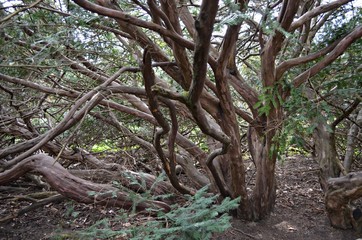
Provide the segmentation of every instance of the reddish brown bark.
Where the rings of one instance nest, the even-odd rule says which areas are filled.
[[[51,157],[44,154],[37,154],[25,159],[10,169],[0,173],[0,186],[15,180],[30,171],[34,171],[40,174],[45,178],[49,185],[65,197],[72,199],[78,202],[109,206],[116,206],[128,210],[134,208],[139,211],[149,208],[158,209],[166,212],[170,210],[170,206],[165,203],[158,201],[145,200],[140,197],[131,196],[127,193],[120,190],[108,184],[98,184],[82,179],[71,174]]]
[[[263,16],[259,23],[253,22],[250,37],[240,33],[240,25],[247,26],[252,19],[244,19],[246,24],[238,22],[230,24],[224,36],[219,36],[225,31],[213,31],[215,19],[219,20],[218,10],[219,6],[227,7],[216,0],[202,1],[197,18],[188,11],[197,6],[188,7],[187,1],[166,0],[137,3],[145,17],[140,17],[130,10],[127,14],[114,0],[73,0],[80,6],[91,11],[114,19],[118,25],[116,29],[110,30],[122,44],[131,49],[128,53],[134,55],[136,60],[141,60],[141,49],[149,49],[153,59],[163,73],[153,77],[154,82],[147,86],[147,96],[151,100],[149,108],[139,96],[146,95],[141,89],[126,89],[119,81],[101,89],[114,93],[109,98],[117,96],[115,101],[99,99],[99,104],[150,122],[156,127],[161,126],[163,132],[155,136],[157,152],[164,163],[165,169],[175,187],[182,190],[174,175],[175,156],[174,149],[176,143],[190,153],[203,167],[207,166],[212,173],[210,183],[213,177],[223,196],[242,197],[240,208],[240,216],[247,219],[258,220],[268,215],[274,205],[276,184],[274,177],[276,154],[278,147],[276,136],[282,121],[282,108],[278,99],[290,96],[290,89],[282,89],[284,78],[291,69],[313,61],[313,65],[297,75],[291,87],[297,87],[304,83],[336,59],[357,39],[362,36],[362,28],[358,27],[348,35],[326,48],[310,53],[311,49],[304,44],[313,42],[313,36],[321,27],[311,30],[311,21],[328,20],[321,14],[330,12],[351,0],[335,1],[319,6],[320,1],[297,1],[286,0],[264,5],[260,10],[266,13],[271,10],[272,14]],[[176,114],[171,114],[171,122],[160,113],[161,106],[155,106],[162,96],[179,102],[181,106],[177,110],[188,110],[187,118],[198,126],[201,131],[216,142],[215,147],[210,144],[208,151],[201,151],[184,136],[177,132],[177,121]],[[241,155],[240,129],[241,117],[250,125],[250,151],[256,165],[256,185],[251,199],[246,192],[245,171]],[[60,60],[71,67],[72,71],[98,83],[106,83],[108,69],[98,69],[89,62],[86,57],[73,56],[66,51],[67,56],[57,53]],[[57,94],[71,98],[82,98],[81,92],[62,90],[70,87],[65,85],[60,88],[46,88],[28,81],[23,81],[0,74],[0,79],[52,94]],[[48,142],[67,127],[61,128],[67,117],[54,129],[58,132],[52,133],[51,127],[45,137],[26,142],[27,146],[23,146],[23,150],[37,146],[32,151],[44,147],[50,148]],[[89,183],[64,174],[66,187],[73,195],[77,196],[71,186],[76,184],[87,201],[93,201],[87,194],[87,188],[101,190]],[[294,36],[298,34],[296,30],[303,32],[298,50],[290,55],[292,41],[286,38],[287,32]],[[265,107],[270,107],[270,113],[261,113],[255,105],[264,95],[273,96],[274,103],[262,102]],[[242,62],[255,73],[255,84],[245,80],[238,71],[243,69]],[[27,160],[22,166],[29,169],[43,170],[42,164]],[[104,192],[96,198],[112,203],[109,192]],[[117,198],[129,205],[127,193],[117,193]],[[260,59],[260,64],[248,64],[246,60],[249,54],[255,59]],[[61,191],[67,192],[56,185],[58,181],[54,176],[48,176],[51,183]],[[161,145],[160,136],[165,137],[170,132],[168,145]],[[267,31],[265,27],[275,21],[276,13],[278,26]],[[34,51],[41,52],[43,47],[35,43],[29,46]],[[149,58],[145,80],[154,66]],[[237,0],[241,12],[249,1]],[[176,93],[168,82],[169,78],[178,84]],[[216,170],[213,161],[217,158],[221,171]],[[191,36],[181,29],[180,18]],[[175,113],[174,102],[171,102],[169,109]],[[24,41],[18,41],[23,48],[29,45]],[[159,91],[155,91],[155,81],[160,86]],[[86,111],[72,119],[84,116]],[[19,150],[15,144],[11,151]],[[334,166],[330,165],[331,170],[334,175]],[[125,106],[115,102],[125,102]],[[130,71],[140,70],[131,67]],[[33,152],[27,152],[27,156]],[[333,162],[328,160],[326,164]]]
[[[272,130],[267,134],[262,133],[258,132],[255,128],[250,128],[249,133],[249,142],[252,154],[256,169],[256,179],[255,186],[251,200],[253,219],[255,220],[259,220],[264,218],[270,214],[274,207],[276,196],[276,183],[275,174],[276,152],[271,152],[272,146],[276,144],[272,139],[274,135],[274,130]]]
[[[362,171],[357,173],[350,173],[344,177],[334,178],[329,179],[327,183],[328,187],[325,196],[325,200],[326,208],[331,224],[335,227],[344,229],[351,228],[353,224],[353,220],[351,212],[350,203],[357,199],[362,197]]]

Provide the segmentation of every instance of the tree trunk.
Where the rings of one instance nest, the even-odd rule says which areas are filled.
[[[0,173],[0,185],[2,185],[15,180],[30,171],[35,171],[42,175],[50,185],[54,189],[64,196],[79,202],[102,205],[113,206],[117,206],[126,209],[146,210],[147,208],[158,209],[166,212],[170,210],[169,205],[163,202],[143,199],[139,196],[133,196],[127,192],[123,192],[109,184],[98,184],[82,179],[71,174],[52,158],[44,154],[37,154],[23,160],[12,168],[4,172]]]
[[[314,130],[315,150],[316,159],[319,164],[320,171],[319,176],[319,181],[322,189],[325,193],[328,188],[327,180],[330,178],[334,178],[339,176],[341,171],[341,165],[339,161],[336,149],[335,142],[335,138],[333,130],[325,123],[320,122]]]
[[[362,197],[362,171],[357,173],[350,173],[345,176],[337,178],[330,178],[327,182],[328,187],[325,195],[325,199],[326,209],[332,226],[344,229],[351,228],[355,221],[352,216],[352,210],[350,207],[350,203],[357,199]]]
[[[272,147],[273,130],[265,134],[261,134],[254,128],[250,128],[249,137],[249,143],[251,146],[251,152],[256,168],[256,174],[255,187],[253,193],[251,202],[253,211],[253,220],[260,220],[264,218],[269,215],[275,205],[276,193],[275,166],[276,158],[276,154],[271,151]]]
[[[344,159],[344,168],[348,174],[349,170],[350,171],[351,166],[353,162],[354,146],[355,139],[358,133],[358,125],[361,125],[362,123],[362,108],[358,113],[356,120],[357,125],[354,123],[352,123],[352,125],[349,130],[347,138],[346,149],[346,151]]]

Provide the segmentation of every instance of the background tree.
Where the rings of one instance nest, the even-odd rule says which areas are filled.
[[[218,192],[224,197],[241,198],[237,216],[250,220],[259,220],[268,215],[274,206],[276,193],[275,168],[285,116],[283,104],[291,95],[293,90],[309,82],[315,81],[315,76],[341,56],[362,34],[362,25],[356,25],[327,44],[311,47],[337,9],[353,1],[343,0],[329,2],[317,1],[202,1],[201,5],[186,1],[121,1],[99,0],[95,3],[84,0],[76,0],[72,3],[39,1],[29,5],[3,7],[3,30],[1,34],[3,62],[0,77],[4,94],[1,133],[5,136],[0,157],[15,156],[3,163],[3,169],[18,169],[36,151],[41,149],[62,160],[76,160],[111,170],[114,164],[101,161],[93,153],[101,146],[121,152],[143,148],[147,154],[133,160],[155,175],[158,170],[149,164],[157,156],[173,187],[182,193],[192,194],[203,185],[211,184],[211,191]],[[243,150],[246,145],[256,167],[255,184],[252,192],[248,192],[244,162],[247,157]],[[176,164],[180,164],[191,182],[181,182],[176,175]],[[168,208],[158,202],[152,202],[160,207]],[[125,145],[129,141],[138,146]],[[95,126],[103,131],[98,131],[94,134]]]
[[[292,119],[286,123],[287,127],[295,136],[291,138],[292,142],[308,150],[312,147],[313,154],[320,167],[319,179],[322,189],[326,194],[327,208],[333,225],[344,228],[351,226],[351,215],[350,204],[359,198],[359,190],[357,185],[350,183],[358,180],[350,175],[351,181],[346,181],[347,177],[337,180],[340,175],[346,175],[351,169],[352,159],[358,159],[360,146],[357,135],[359,126],[357,116],[360,108],[361,82],[361,76],[359,68],[361,59],[359,51],[361,40],[359,39],[338,59],[315,77],[314,81],[310,81],[302,87],[293,91],[293,96],[286,105],[287,113]],[[334,11],[332,20],[327,22],[324,26],[325,30],[317,39],[312,48],[330,44],[352,29],[361,24],[360,9],[347,6]],[[344,194],[352,189],[355,194]],[[338,181],[342,183],[337,186]]]

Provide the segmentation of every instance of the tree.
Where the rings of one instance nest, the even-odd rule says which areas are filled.
[[[293,92],[294,95],[287,104],[288,114],[293,116],[294,120],[287,128],[299,129],[306,138],[311,138],[313,147],[314,157],[319,164],[320,172],[319,176],[321,187],[325,194],[327,211],[333,227],[346,228],[358,225],[353,223],[356,219],[351,217],[356,207],[355,201],[361,196],[361,190],[358,185],[360,174],[354,173],[344,177],[351,169],[352,157],[357,158],[359,146],[352,143],[357,143],[357,133],[360,125],[356,116],[360,110],[361,76],[359,68],[361,59],[361,55],[359,51],[361,39],[359,39],[338,59],[327,68],[322,71],[311,81],[298,90]],[[315,43],[318,49],[322,44],[326,46],[361,24],[360,9],[350,9],[346,7],[333,12],[333,20],[325,24],[325,30]],[[299,135],[299,142],[305,145],[305,141]],[[299,109],[301,104],[305,110]],[[341,159],[344,159],[343,167]]]
[[[334,40],[328,45],[312,49],[311,44],[319,35],[335,10],[353,1],[347,0],[334,1],[327,3],[320,1],[202,1],[201,5],[186,1],[124,1],[119,4],[111,0],[99,0],[95,3],[85,0],[75,0],[66,6],[61,0],[55,4],[38,2],[9,12],[1,21],[5,26],[1,41],[7,45],[3,69],[0,78],[3,84],[2,89],[8,96],[2,100],[7,108],[3,121],[7,121],[1,131],[7,138],[0,156],[17,155],[3,164],[4,168],[10,168],[26,159],[37,150],[42,149],[56,156],[67,159],[73,156],[68,149],[71,142],[75,146],[76,132],[87,124],[94,124],[95,120],[107,123],[158,158],[173,187],[182,193],[193,194],[197,188],[211,183],[211,190],[219,193],[224,197],[241,198],[237,216],[250,220],[258,220],[267,216],[273,208],[276,194],[275,169],[276,160],[279,153],[279,137],[283,127],[284,113],[283,104],[290,96],[292,91],[309,81],[339,57],[357,40],[362,37],[362,26],[358,26]],[[256,167],[255,186],[252,192],[248,192],[244,162],[246,157],[242,150],[246,144]],[[181,164],[193,184],[181,184],[176,173],[176,163]],[[142,131],[133,122],[140,119],[157,128],[153,134],[149,129]],[[33,89],[25,95],[14,94],[14,85]],[[78,157],[88,156],[88,161],[97,162],[93,156],[80,149]],[[48,126],[41,128],[41,121],[47,121]],[[195,163],[199,163],[204,173],[195,167]],[[35,111],[35,106],[40,107],[40,112]],[[22,120],[17,123],[15,116]],[[191,126],[192,132],[185,131]],[[35,23],[25,25],[20,22]]]

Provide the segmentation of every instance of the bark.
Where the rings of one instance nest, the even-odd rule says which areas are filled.
[[[145,84],[145,87],[151,112],[161,127],[161,129],[157,130],[154,135],[154,145],[157,152],[163,164],[163,168],[168,176],[171,183],[180,193],[193,195],[195,191],[186,187],[179,182],[176,175],[176,156],[174,152],[174,145],[178,129],[178,124],[176,116],[176,110],[174,104],[168,99],[164,99],[163,101],[168,107],[170,112],[172,125],[170,128],[168,122],[162,113],[160,107],[157,95],[151,89],[154,84],[155,86],[155,75],[152,68],[151,63],[151,54],[148,49],[145,49],[142,70],[142,72]],[[162,148],[161,143],[161,138],[162,136],[169,133],[168,140],[168,147],[169,153],[167,158]]]
[[[345,52],[348,47],[357,40],[361,38],[362,36],[362,26],[357,26],[352,32],[340,40],[333,50],[320,61],[315,64],[294,78],[293,83],[294,87],[298,87],[309,79],[317,74],[329,65]]]
[[[274,97],[274,103],[268,102],[262,104],[269,104],[270,110],[268,113],[260,113],[253,105],[252,110],[255,120],[254,124],[251,124],[249,134],[249,141],[250,151],[256,167],[256,180],[251,202],[252,209],[253,213],[252,220],[259,220],[264,218],[269,215],[273,208],[275,203],[276,193],[275,168],[276,159],[278,148],[278,142],[274,139],[282,122],[282,118],[283,114],[280,101],[277,96],[283,96],[283,92],[281,88],[277,86],[279,80],[276,75],[276,59],[281,50],[286,36],[279,30],[275,30],[273,35],[269,36],[265,44],[263,40],[260,43],[262,50],[260,54],[261,60],[261,64],[260,75],[264,93]],[[279,13],[278,20],[281,28],[288,30],[291,25],[299,7],[300,1],[282,1],[281,9]]]
[[[50,186],[64,196],[78,202],[110,206],[115,206],[129,210],[133,208],[139,211],[145,210],[148,208],[158,209],[166,212],[170,210],[169,205],[163,202],[143,199],[139,196],[134,196],[108,184],[98,184],[82,179],[71,174],[52,158],[44,154],[37,154],[25,159],[10,169],[0,173],[0,185],[3,185],[17,179],[30,171],[34,171],[42,175]]]
[[[251,213],[249,205],[249,200],[246,188],[245,181],[245,169],[242,157],[241,151],[240,134],[239,125],[232,97],[231,90],[229,86],[229,78],[228,72],[236,69],[234,58],[236,50],[236,43],[238,39],[238,33],[240,29],[241,23],[228,27],[221,49],[220,54],[217,60],[217,67],[213,69],[214,71],[218,98],[220,101],[218,115],[218,123],[225,134],[229,136],[230,140],[230,145],[227,154],[221,158],[220,165],[223,172],[224,178],[228,185],[227,187],[230,192],[231,197],[235,198],[240,196],[241,198],[239,209],[242,209],[243,218],[250,219],[251,217]],[[246,2],[242,1],[239,4],[240,11],[243,11],[245,3]]]
[[[10,166],[19,162],[33,153],[38,150],[48,142],[50,141],[60,134],[67,130],[74,125],[93,108],[105,97],[106,93],[101,91],[103,89],[114,81],[123,73],[127,70],[127,66],[117,71],[114,75],[109,78],[102,84],[93,89],[77,100],[63,119],[55,127],[51,129],[46,133],[42,135],[40,141],[36,145],[32,147],[28,150],[5,164],[5,167],[10,167]],[[82,106],[85,102],[85,104],[82,108]]]
[[[294,87],[300,86],[327,66],[343,53],[354,41],[362,36],[362,28],[358,27],[349,35],[329,47],[303,57],[284,60],[283,47],[288,51],[285,35],[280,29],[292,33],[297,29],[304,27],[302,43],[314,40],[309,38],[310,22],[352,0],[338,0],[313,8],[308,6],[300,12],[300,6],[314,1],[287,0],[277,1],[268,7],[280,10],[277,19],[280,28],[275,30],[272,34],[266,33],[261,26],[270,23],[270,16],[265,15],[259,27],[255,23],[255,31],[244,44],[239,33],[241,24],[229,26],[223,39],[214,35],[213,28],[220,3],[216,0],[202,1],[198,17],[194,20],[188,8],[189,1],[162,0],[158,1],[149,0],[143,3],[132,1],[142,8],[145,13],[150,15],[153,21],[146,21],[147,17],[132,16],[121,9],[114,0],[73,0],[80,6],[95,13],[112,18],[118,23],[119,34],[113,29],[121,43],[128,42],[135,46],[130,53],[141,59],[140,48],[148,48],[156,64],[165,63],[159,66],[165,74],[159,75],[175,80],[186,94],[174,94],[176,100],[186,105],[189,111],[188,117],[196,122],[202,132],[219,142],[221,147],[213,151],[208,155],[177,133],[177,116],[171,112],[171,127],[167,118],[163,117],[159,106],[155,106],[161,99],[160,94],[155,91],[154,82],[147,87],[147,96],[150,100],[151,113],[143,100],[134,92],[128,89],[131,96],[123,92],[125,88],[119,82],[101,90],[119,87],[122,100],[127,100],[138,112],[114,102],[99,98],[99,104],[119,111],[128,113],[162,127],[162,132],[156,133],[157,151],[164,163],[165,169],[174,185],[180,190],[184,190],[178,183],[174,173],[175,160],[174,143],[178,144],[209,168],[222,195],[235,197],[243,196],[239,210],[240,216],[247,219],[258,220],[268,215],[274,206],[276,184],[274,175],[277,146],[275,137],[282,120],[281,106],[273,106],[270,115],[261,114],[255,106],[259,98],[258,87],[254,89],[241,77],[235,62],[246,51],[250,52],[247,46],[253,45],[259,36],[260,50],[251,46],[250,51],[261,57],[261,68],[255,71],[260,79],[256,86],[262,86],[262,93],[277,95],[285,98],[290,95],[288,90],[283,90],[280,83],[283,75],[292,68],[320,59],[294,79]],[[250,124],[250,151],[257,167],[256,186],[251,201],[246,192],[244,166],[241,157],[239,123],[238,115]],[[323,180],[323,188],[327,188],[327,178],[335,174],[335,157],[334,136],[322,127],[316,133],[316,137],[322,136],[318,146]],[[68,64],[75,72],[95,81],[105,82],[108,78],[106,74],[89,62],[85,58],[73,57],[84,63],[80,64],[56,52],[56,59]],[[67,127],[62,126],[66,118],[54,129],[58,131],[31,142],[33,150],[21,156],[26,157],[36,148],[43,147]],[[83,96],[75,91],[64,91],[62,85],[59,90],[51,89],[52,94],[60,93],[72,99]],[[244,99],[251,113],[236,109],[233,103],[239,104],[238,96]],[[155,76],[153,80],[167,90],[171,89],[170,85]],[[161,148],[161,136],[166,138],[168,132],[168,152]],[[213,160],[217,158],[224,173],[224,177],[215,169]],[[42,52],[42,47],[33,48],[36,44],[29,46],[24,42],[23,46],[38,52]],[[183,25],[188,30],[193,40],[188,40],[183,34]],[[164,101],[171,111],[175,112],[172,102]],[[241,10],[248,1],[237,0]],[[153,64],[149,63],[145,76],[152,71]],[[122,201],[127,201],[127,197],[119,193]],[[213,69],[216,78],[209,77],[212,73],[209,68]],[[278,66],[275,65],[278,60],[284,61]],[[179,21],[179,17],[184,22],[182,27]],[[240,50],[240,55],[237,54],[236,45]],[[72,180],[79,185],[84,182]],[[41,86],[41,91],[50,91]],[[169,64],[174,57],[176,63]],[[84,112],[77,117],[83,116],[89,111]],[[126,37],[128,41],[122,41],[122,37]],[[186,145],[196,149],[191,151]],[[279,88],[274,92],[267,90]],[[67,188],[70,183],[66,177]],[[230,92],[230,85],[235,91]],[[278,104],[278,96],[274,99]],[[131,68],[136,72],[140,69]],[[26,161],[32,166],[32,161]],[[0,79],[5,77],[0,74]],[[193,54],[194,59],[189,58]]]
[[[210,183],[207,177],[198,170],[194,164],[194,161],[192,160],[192,156],[196,155],[198,156],[205,155],[196,145],[191,142],[186,138],[179,134],[178,133],[176,139],[181,151],[182,148],[186,149],[180,154],[176,154],[176,162],[181,165],[185,173],[194,184],[194,188],[198,189],[207,185]],[[142,147],[147,151],[151,152],[156,158],[157,152],[153,145],[145,140],[135,135],[128,129],[121,124],[112,113],[108,118],[103,116],[100,114],[91,114],[95,117],[114,127],[121,132],[125,133],[132,141]],[[169,155],[168,151],[164,151],[167,157]],[[200,160],[201,164],[206,167],[206,164],[201,162]],[[193,153],[191,155],[187,152]]]
[[[351,168],[353,161],[353,157],[355,146],[354,148],[355,138],[357,137],[359,126],[357,125],[362,125],[362,109],[358,112],[355,123],[353,123],[348,132],[347,139],[346,147],[346,151],[344,159],[344,168],[346,172],[349,172]]]
[[[344,177],[336,178],[332,178],[327,181],[327,190],[325,196],[325,200],[326,208],[330,222],[335,227],[344,229],[351,228],[354,224],[352,216],[352,210],[350,207],[350,203],[357,199],[362,197],[362,171],[357,173],[350,173]]]
[[[177,193],[171,184],[168,182],[158,179],[153,175],[145,173],[141,173],[132,171],[126,169],[114,171],[110,171],[102,169],[95,169],[91,170],[70,170],[69,173],[78,177],[94,182],[100,183],[116,181],[120,183],[124,187],[133,191],[140,194],[148,192],[154,197],[165,195],[172,193],[176,195]],[[171,204],[175,201],[175,197],[171,196],[163,199],[166,203]]]
[[[326,12],[331,11],[347,3],[353,1],[351,0],[337,0],[323,5],[321,5],[307,12],[301,16],[296,20],[293,23],[290,27],[289,30],[292,31],[303,25],[306,22],[313,18]]]
[[[271,135],[260,135],[256,129],[251,127],[249,131],[249,144],[251,148],[251,152],[256,168],[256,176],[255,189],[254,189],[251,201],[253,212],[253,220],[260,220],[268,216],[273,209],[275,204],[276,194],[275,164],[276,162],[276,154],[271,152],[272,144],[273,144]]]
[[[92,3],[86,0],[74,0],[74,2],[85,9],[99,14],[123,21],[128,24],[146,28],[154,31],[159,33],[160,35],[169,37],[180,45],[189,49],[193,49],[194,46],[193,43],[183,38],[178,34],[173,31],[164,28],[159,25],[154,23],[141,20],[140,18],[134,17],[121,11],[113,9],[114,5],[115,4],[108,0],[98,0],[99,5]]]
[[[319,180],[321,187],[324,192],[329,188],[327,182],[329,178],[337,177],[340,175],[341,169],[335,144],[335,136],[333,131],[331,127],[324,123],[319,122],[313,134],[315,142],[315,151],[316,161],[318,162],[320,170]]]

